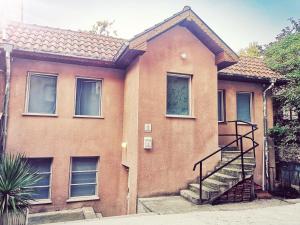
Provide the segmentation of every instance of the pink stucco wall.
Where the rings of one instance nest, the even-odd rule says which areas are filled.
[[[11,94],[9,116],[8,141],[7,148],[8,152],[23,152],[29,157],[53,157],[52,174],[52,204],[46,205],[35,206],[32,211],[57,210],[71,208],[77,208],[83,206],[93,206],[97,212],[101,211],[105,216],[114,215],[118,215],[126,213],[127,178],[125,171],[120,163],[121,159],[121,152],[123,113],[123,101],[124,71],[118,70],[65,64],[28,60],[14,59],[12,67]],[[27,71],[34,71],[58,74],[57,95],[57,117],[33,116],[23,116],[24,110]],[[99,200],[73,203],[67,203],[69,186],[70,156],[100,156],[100,161],[98,187]],[[103,111],[103,119],[84,118],[74,118],[75,80],[75,76],[103,79],[102,101]]]

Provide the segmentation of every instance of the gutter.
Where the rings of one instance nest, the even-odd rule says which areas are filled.
[[[276,80],[277,79],[272,79],[270,80],[271,84],[263,91],[263,124],[264,130],[263,157],[262,179],[262,187],[264,192],[267,189],[266,180],[268,181],[269,175],[269,151],[268,146],[269,148],[268,139],[268,128],[267,109],[267,92],[273,88],[275,84]]]

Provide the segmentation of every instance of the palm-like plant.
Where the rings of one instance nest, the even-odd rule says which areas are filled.
[[[24,155],[20,154],[15,155],[7,154],[3,154],[0,159],[0,217],[1,218],[0,224],[3,223],[4,219],[8,220],[9,215],[18,215],[26,213],[26,209],[30,206],[30,201],[33,201],[32,195],[35,190],[29,187],[33,185],[41,179],[41,178],[37,171],[33,170],[26,159]]]

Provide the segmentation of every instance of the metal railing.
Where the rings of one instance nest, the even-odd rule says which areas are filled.
[[[258,129],[256,124],[253,124],[245,121],[239,120],[236,120],[232,121],[225,121],[228,123],[234,123],[235,127],[235,133],[233,134],[219,134],[219,136],[232,136],[236,139],[232,141],[226,145],[207,156],[202,159],[196,163],[195,163],[193,167],[194,172],[199,164],[199,202],[201,205],[203,200],[202,197],[202,191],[203,181],[211,176],[231,163],[241,157],[242,177],[243,181],[245,178],[244,157],[245,154],[253,150],[253,155],[255,159],[255,148],[259,145],[254,139],[254,132]],[[213,172],[203,176],[203,163],[208,159],[220,152],[221,152],[232,145],[235,143],[240,152],[240,154],[227,162],[213,171]],[[239,129],[237,128],[241,125],[247,125],[251,127],[251,130],[242,135],[239,134]],[[244,151],[244,145],[243,140],[246,139],[251,140],[253,146]],[[250,137],[248,136],[251,135]]]

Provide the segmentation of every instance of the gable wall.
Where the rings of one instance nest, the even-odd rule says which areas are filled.
[[[147,50],[141,57],[139,95],[139,151],[138,197],[150,196],[168,193],[178,193],[180,189],[185,188],[188,182],[195,179],[198,175],[198,172],[192,172],[193,164],[211,152],[217,149],[218,143],[217,135],[218,131],[217,118],[217,106],[216,102],[217,92],[217,69],[215,65],[215,56],[191,33],[185,27],[177,26],[157,37],[148,43]],[[192,74],[192,92],[193,118],[170,118],[166,117],[166,80],[167,72],[187,74]],[[144,150],[143,145],[143,136],[151,136],[153,139],[153,150]],[[144,123],[152,123],[152,133],[144,133]],[[206,169],[215,165],[216,161],[212,159]],[[187,57],[184,61],[179,55],[186,52]]]

